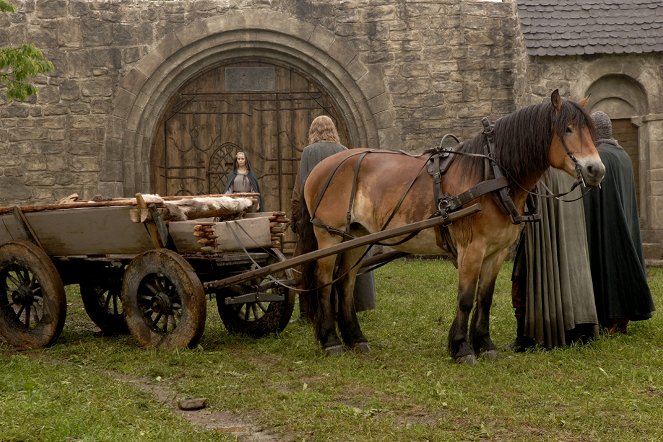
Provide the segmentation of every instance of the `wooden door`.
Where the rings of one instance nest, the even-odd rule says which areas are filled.
[[[163,195],[182,195],[223,193],[235,153],[239,151],[245,152],[259,181],[263,198],[263,209],[267,211],[285,211],[290,217],[290,197],[302,150],[307,144],[308,128],[314,117],[323,114],[331,116],[336,122],[342,142],[347,143],[346,122],[340,117],[332,99],[315,82],[291,68],[258,62],[244,62],[222,66],[206,72],[186,84],[172,100],[162,118],[153,142],[151,160],[151,179],[154,192]]]
[[[612,120],[613,136],[629,155],[633,166],[636,193],[638,205],[640,201],[639,172],[638,128],[628,119],[617,119]]]

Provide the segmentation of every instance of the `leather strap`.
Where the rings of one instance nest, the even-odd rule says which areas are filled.
[[[541,220],[541,216],[538,212],[520,215],[509,193],[508,182],[506,186],[496,191],[499,201],[506,212],[511,218],[513,224],[519,224],[523,222],[532,222]],[[490,123],[487,118],[482,118],[482,124],[484,128],[483,132],[488,150],[490,159],[494,159],[495,144],[494,143],[494,124]],[[500,167],[495,161],[491,161],[492,165],[492,171],[496,179],[506,179]]]

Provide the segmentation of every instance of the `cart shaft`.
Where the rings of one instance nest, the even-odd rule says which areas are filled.
[[[381,231],[343,242],[331,247],[311,252],[240,274],[219,280],[211,281],[204,284],[205,289],[217,289],[240,283],[254,278],[258,278],[328,256],[354,248],[381,241],[387,239],[423,230],[440,225],[447,224],[481,210],[481,205],[477,203],[468,207],[454,212],[445,217],[439,216],[399,227]]]

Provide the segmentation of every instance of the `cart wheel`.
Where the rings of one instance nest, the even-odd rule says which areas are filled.
[[[195,346],[203,334],[206,316],[206,301],[203,286],[190,264],[178,254],[165,248],[148,251],[134,258],[126,268],[122,291],[122,299],[127,325],[131,333],[142,347],[172,349]]]
[[[242,295],[247,292],[253,292],[261,282],[270,282],[270,277],[255,279],[239,285],[223,288],[216,294],[217,306],[222,321],[229,332],[243,334],[258,338],[268,334],[282,331],[288,324],[294,308],[295,300],[294,292],[286,287],[278,286],[266,290],[271,294],[281,294],[285,296],[285,301],[262,302],[262,301],[239,304],[224,304],[225,297]],[[280,249],[270,249],[270,256],[266,265],[286,260]],[[293,269],[288,269],[270,275],[277,280],[293,280]]]
[[[101,330],[103,334],[108,335],[127,334],[128,330],[123,312],[121,300],[123,269],[116,267],[106,268],[97,272],[93,272],[92,276],[80,281],[80,292],[84,307],[86,312],[90,318]]]
[[[34,349],[49,346],[56,340],[63,328],[66,315],[66,300],[63,283],[56,268],[48,256],[42,249],[31,243],[23,241],[7,243],[0,247],[0,332],[10,344],[19,349]]]

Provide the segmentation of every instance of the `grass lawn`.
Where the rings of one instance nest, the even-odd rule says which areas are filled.
[[[68,287],[68,315],[63,333],[51,348],[19,353],[0,341],[0,441],[208,441],[479,441],[663,441],[663,316],[659,312],[650,320],[631,324],[627,336],[603,337],[587,345],[521,354],[503,351],[496,362],[481,361],[476,367],[456,365],[446,352],[446,336],[454,313],[457,275],[451,263],[434,260],[399,260],[377,270],[378,309],[358,314],[373,351],[366,355],[350,353],[331,358],[324,357],[314,341],[311,326],[293,322],[280,335],[256,340],[226,333],[211,300],[205,333],[198,348],[171,352],[139,349],[130,336],[103,337],[84,312],[76,286]],[[510,265],[506,264],[498,280],[491,320],[492,338],[500,348],[508,344],[515,336],[515,322],[510,305]],[[663,269],[649,268],[650,283],[657,307],[663,305]],[[208,406],[200,411],[178,411],[178,399],[205,398]]]

